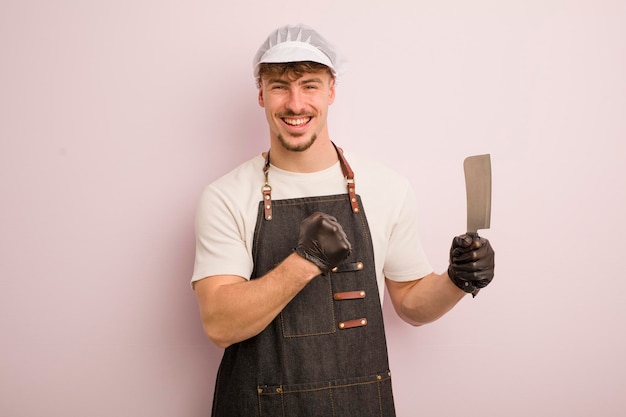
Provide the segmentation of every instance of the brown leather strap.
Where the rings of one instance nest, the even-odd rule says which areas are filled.
[[[350,263],[343,263],[339,265],[331,270],[334,273],[350,272],[362,270],[364,266],[363,262],[352,262]]]
[[[339,148],[333,143],[333,145],[337,151],[338,156],[340,160],[340,163],[343,174],[346,179],[349,197],[353,213],[358,213],[360,210],[358,205],[358,201],[356,197],[355,186],[354,173],[348,163],[343,154],[343,149]]]
[[[339,148],[332,142],[331,142],[335,148],[338,156],[342,172],[346,180],[349,198],[352,210],[355,213],[359,213],[360,210],[356,196],[355,188],[354,173],[343,154],[343,150]],[[265,220],[272,220],[271,186],[269,184],[268,175],[270,164],[270,151],[268,150],[265,154],[265,163],[263,168],[263,172],[265,177],[265,183],[262,189],[264,204],[264,214]]]
[[[334,293],[333,298],[337,301],[347,300],[360,299],[364,299],[366,295],[365,291],[360,291],[340,292]]]
[[[271,220],[272,218],[272,211],[271,192],[271,188],[269,185],[265,185],[262,190],[263,194],[264,202],[264,215],[266,220]]]
[[[361,319],[357,319],[341,322],[339,322],[338,325],[339,329],[343,330],[358,327],[362,327],[367,325],[367,319],[365,318],[359,318]]]

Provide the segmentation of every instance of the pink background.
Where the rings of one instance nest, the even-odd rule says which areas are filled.
[[[465,298],[453,313],[433,324],[415,329],[400,322],[387,302],[385,310],[398,416],[622,416],[626,407],[624,236],[626,232],[626,4],[622,1],[458,1],[349,0],[291,4],[280,1],[2,0],[0,8],[0,416],[5,417],[173,417],[209,416],[215,374],[221,353],[203,335],[189,282],[193,260],[193,214],[202,186],[267,147],[267,131],[251,74],[251,59],[264,37],[279,24],[303,22],[315,27],[340,47],[351,63],[340,83],[329,126],[338,145],[377,157],[408,176],[420,196],[423,242],[437,271],[445,269],[450,238],[464,231],[465,194],[461,163],[467,154],[492,153],[494,180],[492,229],[482,233],[492,241],[497,253],[496,281],[475,299]]]

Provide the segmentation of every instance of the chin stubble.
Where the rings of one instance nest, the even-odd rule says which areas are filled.
[[[302,144],[296,146],[292,145],[287,141],[285,139],[283,135],[279,134],[277,137],[279,141],[284,148],[289,151],[296,152],[302,152],[308,150],[313,144],[317,140],[317,135],[313,134],[310,139],[310,140]]]

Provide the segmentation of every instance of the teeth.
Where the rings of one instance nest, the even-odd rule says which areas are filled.
[[[286,123],[290,125],[295,126],[301,125],[306,123],[311,119],[309,118],[289,119],[285,118],[284,121]]]

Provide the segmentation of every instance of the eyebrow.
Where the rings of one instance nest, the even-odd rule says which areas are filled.
[[[310,78],[299,81],[298,84],[320,83],[321,85],[323,82],[322,78],[314,77],[312,78]]]

